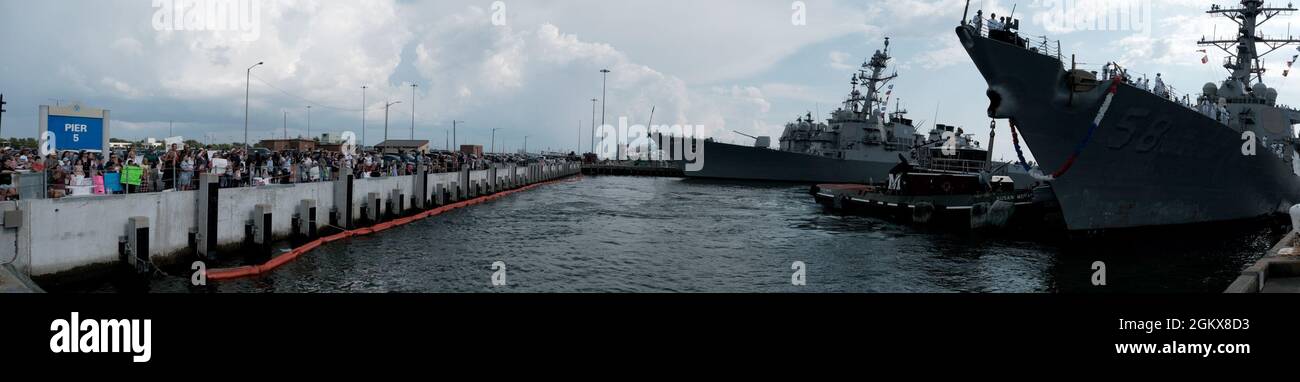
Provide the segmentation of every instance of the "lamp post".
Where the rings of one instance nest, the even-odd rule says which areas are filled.
[[[307,139],[311,140],[311,110],[312,106],[308,105],[307,107],[306,105],[307,111]]]
[[[362,88],[363,92],[362,113],[361,123],[363,132],[362,141],[360,146],[363,152],[365,147],[366,141],[366,123],[365,119],[366,111],[366,97],[365,95],[367,87],[363,85]]]
[[[259,62],[251,66],[246,71],[246,89],[244,135],[244,147],[248,149],[248,137],[249,115],[249,95],[251,87],[251,70],[256,67],[261,65],[265,62]]]
[[[461,121],[453,120],[452,123],[453,123],[452,136],[452,145],[454,146],[458,146],[458,140],[457,142],[456,131],[457,123],[465,123],[465,121]]]
[[[284,139],[288,139],[287,134],[287,111],[283,111],[282,127],[284,136]]]
[[[495,140],[495,131],[499,130],[501,128],[492,128],[491,131],[491,140],[489,152],[492,153],[496,153],[494,148]]]
[[[526,156],[528,154],[527,147],[527,141],[528,137],[526,134],[524,137],[523,151]]]
[[[388,124],[389,110],[391,106],[401,103],[401,101],[395,101],[386,104],[385,109],[385,116],[384,141],[388,140]]]
[[[3,99],[4,99],[3,94],[0,94],[0,122],[2,122],[2,118],[3,114],[7,111],[4,108],[4,107],[6,103]]]
[[[609,69],[603,69],[600,71],[602,74],[602,87],[601,110],[601,124],[603,127],[606,123],[605,119],[606,115],[606,84],[607,74],[611,72]],[[618,151],[619,153],[619,143],[617,131],[616,132],[615,148],[616,146],[615,160],[619,159]]]
[[[591,99],[592,103],[592,108],[591,131],[591,148],[590,152],[594,153],[594,146],[595,130],[596,102],[599,101],[595,98]]]
[[[415,116],[415,97],[416,89],[419,85],[412,83],[411,85],[412,91],[411,106],[412,110],[411,117],[411,126],[410,139],[414,140]]]

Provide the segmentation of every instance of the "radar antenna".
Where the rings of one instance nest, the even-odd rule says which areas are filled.
[[[1239,25],[1237,39],[1208,40],[1203,37],[1197,45],[1217,47],[1228,54],[1223,66],[1230,72],[1233,80],[1239,81],[1249,90],[1252,82],[1261,82],[1265,69],[1259,59],[1285,46],[1300,43],[1300,41],[1289,36],[1283,39],[1267,38],[1257,33],[1257,27],[1279,15],[1288,15],[1297,10],[1290,3],[1285,7],[1269,7],[1264,5],[1262,0],[1240,0],[1241,8],[1225,8],[1215,5],[1206,13],[1226,17]],[[1259,53],[1256,44],[1262,44],[1268,48],[1264,53]]]

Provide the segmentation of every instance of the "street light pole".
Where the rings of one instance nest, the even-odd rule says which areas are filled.
[[[388,140],[388,124],[389,110],[391,106],[397,104],[401,103],[401,101],[395,101],[386,104],[385,108],[384,141]]]
[[[452,141],[452,145],[454,146],[458,146],[458,143],[456,135],[456,131],[457,123],[463,123],[466,121],[461,121],[453,120]]]
[[[603,127],[606,123],[605,116],[606,118],[606,84],[607,74],[611,72],[609,69],[603,69],[600,71],[602,74],[602,87],[601,110],[601,124]],[[616,138],[614,143],[616,147],[615,160],[618,160],[619,144],[618,135],[616,129]]]
[[[4,114],[6,111],[4,108],[5,103],[3,94],[0,94],[0,122],[4,122]]]
[[[594,146],[595,130],[596,102],[599,101],[595,98],[591,99],[593,107],[592,108],[591,131],[591,148],[590,152],[594,153]]]
[[[415,97],[416,89],[418,85],[413,83],[411,84],[412,92],[412,96],[411,100],[412,100],[411,106],[412,110],[411,121],[411,126],[410,139],[414,140],[415,116],[416,109],[415,108]]]
[[[494,153],[496,153],[494,148],[495,138],[495,131],[501,129],[499,128],[494,128],[492,129],[491,130],[491,143],[489,152]]]
[[[525,155],[529,154],[528,153],[527,148],[527,141],[528,137],[526,134],[524,137],[524,141],[523,150]]]
[[[363,135],[360,147],[361,147],[363,152],[365,147],[366,141],[366,123],[365,119],[366,113],[366,94],[365,96],[367,86],[362,85],[363,94],[362,111],[362,115],[361,122]]]
[[[287,111],[284,111],[283,114],[282,127],[285,140],[286,139],[288,139],[287,134]]]
[[[4,122],[4,114],[6,111],[4,108],[5,103],[3,94],[0,94],[0,122]]]
[[[312,106],[308,105],[307,108],[308,117],[307,120],[307,139],[311,140],[311,110]]]
[[[249,67],[246,71],[246,89],[244,135],[244,148],[248,149],[248,136],[249,114],[249,95],[251,87],[251,70],[258,66],[263,65],[263,61]]]

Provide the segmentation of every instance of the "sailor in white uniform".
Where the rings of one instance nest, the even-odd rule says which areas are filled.
[[[1157,73],[1157,78],[1155,82],[1155,86],[1154,90],[1155,94],[1163,98],[1168,98],[1167,89],[1161,77],[1161,73]]]
[[[989,30],[999,30],[1003,29],[1003,23],[999,21],[994,13],[991,13],[988,23]]]

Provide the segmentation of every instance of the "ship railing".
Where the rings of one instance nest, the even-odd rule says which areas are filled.
[[[1060,47],[1060,41],[1051,39],[1045,35],[1031,36],[1031,39],[1024,40],[1026,44],[1025,48],[1032,51],[1061,61],[1064,68],[1062,49]],[[986,23],[980,23],[977,33],[980,37],[992,38],[989,33],[990,31]],[[1019,32],[1014,32],[1016,36],[1020,36]]]
[[[971,173],[976,173],[987,169],[988,162],[983,160],[950,159],[948,158],[928,158],[928,164],[923,163],[922,166],[933,170]],[[1005,173],[1005,168],[1002,169]]]
[[[1063,55],[1060,46],[1060,40],[1051,40],[1045,35],[1041,35],[1039,36],[1035,36],[1033,41],[1031,42],[1033,49],[1029,49],[1044,55],[1055,58],[1059,61],[1063,61]]]

